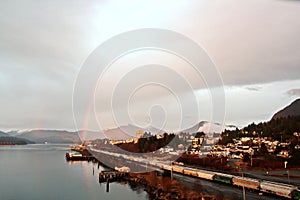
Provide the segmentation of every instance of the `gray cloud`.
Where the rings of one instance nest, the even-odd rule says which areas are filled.
[[[244,2],[230,0],[226,1],[200,1],[180,2],[180,7],[172,1],[167,3],[155,2],[144,2],[148,5],[143,7],[139,4],[122,4],[111,1],[95,1],[87,2],[75,1],[71,3],[67,1],[38,1],[34,0],[24,1],[13,0],[0,2],[0,110],[1,125],[7,128],[73,128],[72,115],[72,94],[73,84],[80,66],[94,48],[106,39],[121,32],[145,27],[164,28],[176,31],[186,35],[203,46],[218,68],[225,84],[229,86],[237,86],[253,91],[260,91],[260,87],[244,86],[249,85],[300,79],[300,39],[300,22],[299,18],[300,8],[299,4],[282,1],[268,1],[256,0]],[[299,89],[293,89],[286,93],[291,96],[299,95]],[[156,9],[156,14],[151,11],[150,6]]]
[[[286,93],[286,95],[294,97],[296,97],[294,96],[299,97],[300,95],[300,89],[290,89],[292,90],[288,90]]]
[[[211,15],[207,23],[199,23],[199,34],[204,46],[216,64],[219,69],[226,85],[238,85],[264,83],[282,80],[296,80],[300,78],[300,70],[299,66],[300,60],[300,40],[297,38],[300,33],[300,21],[296,19],[300,16],[298,13],[300,9],[299,4],[292,4],[284,2],[265,1],[257,7],[257,2],[243,4],[242,2],[235,2],[233,7],[228,1],[219,2],[217,7],[213,8],[216,4],[211,3],[210,7],[211,11]]]
[[[250,91],[258,91],[262,89],[262,87],[256,86],[248,86],[250,87],[246,87],[244,88]]]

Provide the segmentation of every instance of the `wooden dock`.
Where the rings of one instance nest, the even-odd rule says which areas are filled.
[[[99,183],[106,182],[111,182],[121,180],[126,176],[129,174],[126,172],[110,171],[101,171],[99,174]]]
[[[83,160],[92,161],[90,160],[96,159],[91,155],[86,155],[75,153],[71,153],[67,152],[66,155],[66,160],[69,161],[85,161]]]
[[[74,145],[76,146],[71,146],[71,150],[79,153],[85,156],[91,156],[91,154],[86,147],[87,146],[81,145]]]

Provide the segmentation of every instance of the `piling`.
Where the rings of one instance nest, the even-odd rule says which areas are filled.
[[[109,178],[107,178],[106,181],[106,192],[109,193]]]

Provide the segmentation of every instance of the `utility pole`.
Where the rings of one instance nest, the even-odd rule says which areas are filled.
[[[246,196],[245,187],[243,185],[243,200],[246,200]],[[243,172],[242,170],[242,177],[244,177]]]
[[[250,154],[250,162],[252,168],[253,163],[253,159],[254,151],[251,147]]]
[[[174,162],[170,161],[171,169],[171,180],[173,180],[173,163]]]
[[[243,200],[246,200],[246,193],[244,185],[242,188],[243,188]],[[244,177],[244,176],[242,168],[239,166],[239,170],[242,176],[243,179]]]

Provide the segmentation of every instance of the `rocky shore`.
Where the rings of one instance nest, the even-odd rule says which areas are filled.
[[[129,173],[127,177],[125,178],[133,188],[138,187],[142,187],[148,194],[150,199],[164,200],[171,199],[185,199],[190,200],[194,199],[207,200],[214,200],[225,199],[221,193],[216,195],[205,194],[199,191],[192,190],[186,187],[179,181],[175,179],[171,179],[168,173],[161,173],[153,171],[154,172],[141,173],[135,174],[137,173]]]

